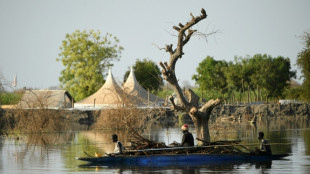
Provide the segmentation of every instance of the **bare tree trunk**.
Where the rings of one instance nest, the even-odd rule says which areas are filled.
[[[245,95],[244,84],[244,80],[242,78],[242,98],[245,105],[244,93]]]
[[[232,95],[231,100],[231,104],[234,104],[234,95]]]
[[[249,105],[251,103],[250,98],[250,86],[248,86],[247,91],[247,101]]]
[[[240,90],[239,103],[242,103],[242,90],[240,88]]]
[[[257,84],[257,101],[259,101],[259,88]]]
[[[181,58],[184,54],[183,51],[183,47],[187,44],[191,37],[198,30],[192,30],[192,27],[200,21],[207,17],[206,13],[204,9],[201,10],[201,15],[196,17],[191,14],[192,19],[184,25],[181,23],[178,24],[178,26],[172,26],[178,33],[178,39],[177,48],[173,50],[173,44],[167,45],[164,50],[170,54],[169,62],[159,63],[162,68],[162,73],[165,80],[170,83],[179,101],[178,105],[175,104],[173,97],[169,98],[172,104],[172,109],[177,110],[181,110],[187,112],[193,120],[197,133],[197,137],[201,139],[206,141],[210,141],[210,137],[208,125],[208,122],[213,108],[221,103],[221,100],[218,99],[209,101],[200,107],[199,104],[199,97],[190,89],[183,92],[178,83],[178,79],[176,77],[175,72],[175,68],[177,60]],[[202,33],[198,33],[205,37],[209,35],[204,34]]]
[[[203,140],[207,142],[210,142],[210,138],[209,127],[208,122],[209,124],[209,118],[211,117],[202,117],[196,118],[198,117],[192,117],[193,123],[194,121],[195,129],[196,133],[198,138],[203,137]],[[202,145],[204,143],[202,142],[198,142],[198,145]]]
[[[210,117],[212,112],[213,108],[221,103],[221,100],[218,99],[214,100],[212,99],[210,100],[198,110],[195,108],[194,107],[190,110],[189,115],[192,119],[194,123],[196,132],[198,138],[203,140],[206,142],[210,142],[209,125],[208,127]],[[198,142],[199,145],[203,144],[201,143],[203,142]]]
[[[203,89],[201,91],[201,100],[204,104],[204,100]]]

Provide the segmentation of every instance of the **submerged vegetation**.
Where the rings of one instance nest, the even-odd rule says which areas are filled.
[[[100,113],[96,115],[94,127],[96,129],[111,129],[115,130],[126,129],[133,129],[136,131],[142,131],[146,129],[159,118],[165,118],[166,113],[167,115],[167,110],[163,108],[144,108],[124,107],[120,107],[112,109],[114,108],[112,108],[98,111]]]
[[[72,130],[72,125],[77,124],[88,124],[94,129],[99,129],[97,130],[106,129],[116,130],[125,129],[133,129],[137,131],[144,130],[155,120],[161,118],[165,118],[164,114],[168,113],[166,108],[137,108],[128,103],[124,103],[115,108],[111,108],[93,111],[78,111],[49,109],[41,102],[45,102],[37,98],[38,106],[40,107],[24,109],[19,105],[15,105],[15,109],[10,109],[0,110],[0,126],[1,134],[35,133],[50,132],[59,132],[68,130]]]
[[[0,133],[9,134],[27,133],[50,132],[57,132],[66,130],[68,127],[67,125],[69,124],[64,118],[54,112],[51,112],[51,110],[41,108],[43,109],[26,109],[28,110],[20,109],[16,109],[8,111],[2,111],[0,119],[0,129],[3,131]]]

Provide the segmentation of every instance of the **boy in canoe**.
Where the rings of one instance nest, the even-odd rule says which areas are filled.
[[[271,155],[272,153],[270,145],[267,140],[264,139],[264,134],[263,132],[259,132],[258,135],[258,140],[261,142],[259,150],[257,147],[256,150],[259,154]]]
[[[114,133],[111,137],[111,138],[113,142],[114,143],[115,143],[114,153],[106,154],[109,156],[119,155],[123,153],[123,146],[121,142],[119,141],[118,140],[118,136],[115,134]]]
[[[184,124],[181,128],[183,133],[182,142],[181,141],[181,146],[187,147],[188,146],[194,146],[194,139],[192,134],[188,131],[189,127],[187,124]]]

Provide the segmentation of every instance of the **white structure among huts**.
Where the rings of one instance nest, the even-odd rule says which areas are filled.
[[[133,96],[136,101],[135,104],[138,106],[154,106],[163,105],[164,101],[164,100],[151,93],[143,88],[139,83],[136,78],[132,68],[131,69],[130,73],[127,79],[122,88],[124,92],[125,92],[130,95]]]
[[[150,106],[152,107],[164,104],[164,100],[150,93],[140,86],[132,70],[131,71],[127,79],[122,88],[118,85],[113,76],[111,70],[109,70],[108,76],[106,81],[104,85],[96,92],[90,96],[74,104],[74,108],[113,108],[121,106],[125,106],[146,107]]]
[[[90,96],[76,103],[75,104],[75,108],[97,108],[112,107],[121,106],[124,102],[126,95],[121,88],[117,83],[114,78],[112,74],[111,70],[109,70],[108,76],[106,81],[102,87],[96,92]]]
[[[73,108],[74,103],[74,99],[72,97],[67,91],[63,90],[26,90],[25,93],[18,104],[18,108],[19,107],[26,109],[41,109],[46,108],[50,109],[69,108]]]

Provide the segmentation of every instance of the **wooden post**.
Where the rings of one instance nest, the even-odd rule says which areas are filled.
[[[148,106],[150,106],[150,101],[149,88],[148,91]]]
[[[257,99],[256,97],[257,101],[259,101],[259,88],[257,84]]]

